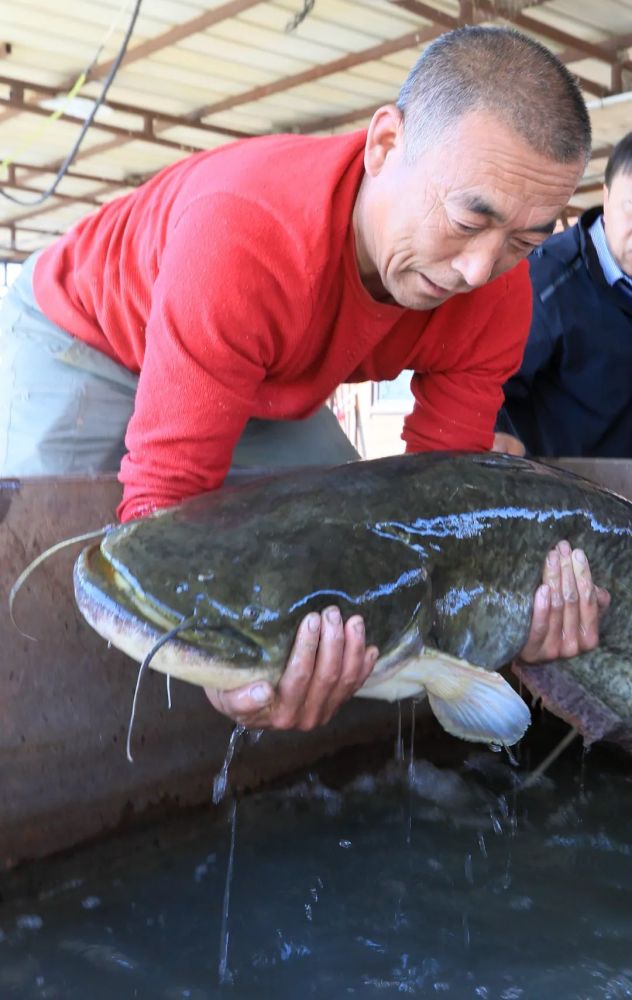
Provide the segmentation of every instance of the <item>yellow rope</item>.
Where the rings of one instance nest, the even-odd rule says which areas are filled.
[[[32,146],[54,121],[58,119],[65,111],[68,105],[74,98],[85,84],[87,76],[85,72],[82,72],[69,92],[65,96],[62,106],[54,111],[51,115],[46,118],[42,124],[28,134],[22,143],[5,157],[0,164],[0,169],[5,169],[13,162],[20,157],[23,152]]]
[[[117,13],[108,28],[95,54],[90,63],[79,76],[74,84],[63,100],[62,105],[48,116],[42,124],[28,134],[21,144],[7,155],[0,164],[0,170],[6,169],[24,152],[34,144],[53,122],[63,115],[70,102],[75,98],[84,85],[97,61],[117,27],[128,0],[121,0]]]

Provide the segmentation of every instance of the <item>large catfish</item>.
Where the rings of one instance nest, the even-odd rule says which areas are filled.
[[[588,741],[604,737],[632,747],[632,503],[573,475],[527,460],[498,455],[436,453],[389,458],[277,476],[215,491],[112,530],[81,554],[75,569],[75,594],[82,613],[97,632],[140,662],[152,652],[151,667],[197,684],[226,690],[259,678],[278,682],[300,619],[335,602],[345,616],[363,614],[368,642],[378,644],[380,656],[360,695],[391,699],[428,694],[435,715],[448,731],[463,738],[510,745],[520,738],[531,719],[525,702],[496,670],[511,661],[525,643],[546,552],[563,538],[586,551],[595,578],[612,592],[612,602],[597,651],[567,661],[524,671],[524,680],[557,713],[579,727]]]

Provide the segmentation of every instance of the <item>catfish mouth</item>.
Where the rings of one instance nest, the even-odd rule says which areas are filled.
[[[76,562],[74,572],[75,599],[82,615],[100,636],[141,663],[165,635],[182,623],[182,632],[165,642],[152,656],[149,666],[166,674],[204,686],[216,687],[226,690],[256,680],[278,680],[277,671],[266,662],[266,651],[247,635],[225,621],[200,618],[199,622],[182,620],[160,608],[124,578],[103,555],[98,544],[85,548]]]

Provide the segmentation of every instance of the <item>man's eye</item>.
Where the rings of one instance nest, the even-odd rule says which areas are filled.
[[[455,220],[455,225],[461,232],[473,234],[480,231],[479,227]]]
[[[514,250],[519,253],[524,254],[528,254],[535,249],[541,244],[537,243],[528,243],[524,241],[514,241],[512,245]]]

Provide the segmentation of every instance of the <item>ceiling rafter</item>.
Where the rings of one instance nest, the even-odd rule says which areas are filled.
[[[120,187],[133,187],[137,185],[138,181],[127,178],[118,179],[91,173],[85,173],[72,168],[65,172],[65,178],[72,180],[80,180],[98,183],[116,183]],[[56,168],[44,165],[39,166],[18,161],[13,161],[8,168],[8,176],[11,183],[15,180],[17,186],[19,186],[19,179],[16,173],[18,171],[24,171],[31,175],[35,176],[41,174],[52,174],[56,172]]]
[[[389,103],[392,99],[392,95],[384,97],[383,101],[378,101],[339,115],[329,115],[311,122],[299,130],[306,134],[322,131],[332,130],[370,118],[376,109],[383,104]],[[609,96],[620,91],[608,88],[595,82],[574,74],[580,86],[587,92],[601,98]],[[614,36],[601,44],[603,48],[612,53],[623,51],[632,45],[632,32]],[[559,52],[558,56],[564,64],[574,62],[584,57],[577,49],[567,48]],[[406,7],[417,6],[416,0],[390,0],[399,6]],[[456,26],[456,19],[452,18],[453,26]],[[548,0],[537,0],[538,4]],[[449,16],[443,14],[442,21]]]
[[[609,50],[607,46],[587,41],[540,20],[530,15],[512,13],[510,4],[499,0],[474,0],[476,10],[481,13],[485,12],[492,16],[501,17],[526,31],[534,33],[565,46],[572,46],[584,56],[605,62],[611,65],[619,61],[617,55]],[[623,62],[624,68],[632,68],[632,62],[626,58]]]
[[[134,130],[95,121],[90,128],[116,135],[115,139],[103,144],[94,146],[77,154],[75,162],[99,152],[112,149],[131,141],[139,140],[174,149],[182,153],[198,151],[200,147],[162,138],[160,132],[178,126],[182,126],[235,139],[249,137],[251,133],[200,122],[191,122],[188,117],[171,115],[158,111],[143,109],[136,106],[115,101],[108,101],[108,107],[115,111],[126,113],[142,118],[142,127]],[[57,94],[56,88],[0,75],[0,84],[10,85],[12,95],[8,98],[0,98],[0,106],[7,106],[17,113],[26,112],[46,118],[50,117],[50,111],[37,103],[25,100],[24,91],[35,91],[45,94]],[[68,114],[61,114],[57,119],[81,125],[83,120]],[[50,172],[56,172],[62,161],[58,159],[42,168]],[[24,179],[30,176],[26,173]]]
[[[610,64],[619,64],[619,56],[606,44],[589,42],[528,15],[514,12],[513,3],[500,0],[469,0],[470,18],[469,22],[500,18],[522,28],[523,30],[534,33],[568,47],[579,54],[574,58],[590,57]],[[420,0],[390,0],[393,4],[425,18],[431,17],[432,7]],[[435,19],[449,28],[457,27],[462,21],[447,14],[435,12]],[[623,68],[632,68],[632,63],[627,58],[623,60]]]
[[[14,225],[19,222],[37,216],[38,218],[45,214],[59,209],[60,205],[59,195],[57,193],[51,196],[51,200],[44,205],[30,206],[24,206],[26,211],[13,216],[8,220],[8,224]],[[119,183],[108,183],[103,185],[91,192],[92,199],[96,199],[100,195],[107,195],[120,189]],[[81,202],[82,198],[78,196],[73,200],[76,202]],[[101,206],[102,202],[97,200],[96,203]],[[7,224],[0,222],[0,226]]]
[[[240,138],[249,137],[252,133],[194,120],[188,115],[174,115],[159,110],[108,99],[106,106],[112,110],[142,118],[143,122],[142,130],[125,129],[97,121],[93,122],[92,128],[115,132],[128,131],[134,137],[143,138],[158,130],[155,123],[159,121],[166,128],[181,126],[226,136],[230,138]],[[26,91],[33,91],[49,96],[58,96],[58,89],[52,86],[0,74],[0,83],[10,87],[11,94],[9,98],[0,98],[0,103],[6,106],[15,106],[15,113],[27,112],[46,117],[52,116],[50,110],[41,106],[40,100],[36,102],[29,101],[24,97]],[[80,123],[84,120],[71,114],[63,113],[58,117],[62,120],[68,120]]]
[[[443,32],[463,24],[499,23],[512,25],[549,44],[570,67],[585,93],[597,96],[591,111],[599,141],[584,181],[573,200],[573,210],[596,192],[605,159],[630,117],[624,91],[632,86],[632,0],[616,0],[617,20],[613,21],[613,3],[606,9],[585,0],[466,0],[435,6],[434,0],[331,0],[317,5],[286,37],[282,34],[288,11],[301,8],[298,0],[212,0],[202,0],[184,9],[196,15],[176,24],[178,3],[167,0],[139,22],[142,35],[132,39],[106,103],[113,116],[99,116],[65,176],[59,191],[43,204],[13,205],[0,216],[0,229],[13,234],[11,256],[20,260],[33,245],[43,245],[87,210],[147,180],[158,168],[188,153],[264,131],[323,132],[364,124],[378,105],[393,101],[406,60],[399,53],[420,48]],[[53,145],[38,124],[51,114],[41,103],[71,90],[92,43],[101,36],[108,17],[97,0],[68,0],[80,12],[74,44],[72,24],[60,45],[53,40],[64,31],[63,9],[56,0],[27,0],[34,15],[30,22],[17,4],[5,28],[0,60],[0,160],[14,149],[19,157],[4,174],[8,193],[39,194],[65,160],[59,151],[84,118],[71,107],[64,114]],[[97,81],[109,72],[114,61],[108,57],[91,68],[86,96],[97,94]],[[55,213],[46,226],[46,213]]]
[[[262,2],[262,0],[231,0],[220,7],[209,10],[156,36],[129,48],[121,63],[121,67],[147,57],[193,35],[197,34],[222,21],[235,16]],[[93,65],[87,77],[86,84],[107,76],[114,63],[114,58]],[[80,70],[65,77],[56,88],[50,88],[54,95],[64,94],[73,87],[79,75]],[[9,109],[0,116],[0,123],[20,112]]]
[[[230,133],[235,138],[245,137],[251,133],[238,132],[200,121],[203,117],[266,96],[288,90],[303,83],[307,83],[370,61],[379,59],[407,48],[414,48],[438,36],[444,29],[439,26],[422,28],[363,50],[311,68],[298,74],[284,77],[273,84],[264,85],[221,102],[197,109],[182,119],[174,120],[174,116],[156,114],[156,118],[161,122],[152,126],[151,141],[159,142],[160,133],[176,124],[203,128],[223,134]],[[120,147],[138,136],[124,134],[124,130],[120,130],[119,137],[99,146],[84,150],[75,158],[84,160],[92,155]],[[108,105],[116,110],[126,110],[138,114],[138,110],[108,101]],[[6,82],[0,75],[0,83]]]
[[[310,68],[301,72],[283,77],[273,82],[255,87],[217,102],[198,108],[194,114],[196,120],[209,117],[215,114],[283,92],[293,88],[352,68],[410,48],[415,48],[436,37],[443,29],[435,25],[420,28],[393,39],[362,50]]]

